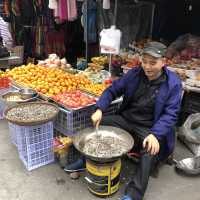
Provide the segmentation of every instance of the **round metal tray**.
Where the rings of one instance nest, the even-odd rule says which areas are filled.
[[[24,99],[21,98],[21,94],[17,91],[15,92],[8,92],[4,94],[1,96],[2,100],[6,103],[12,104],[13,103],[23,103],[35,100],[38,96],[38,95],[37,93],[34,97],[30,98]],[[12,95],[20,96],[18,97],[22,99],[18,100],[14,101],[13,99],[13,101],[9,101],[5,98],[11,97],[9,96],[14,96]]]
[[[102,132],[104,137],[107,136],[120,139],[121,140],[126,144],[124,150],[121,154],[121,155],[116,156],[104,157],[96,157],[89,155],[85,154],[85,152],[83,152],[83,148],[85,144],[86,143],[90,141],[97,136],[95,131],[94,128],[88,128],[81,131],[77,134],[74,136],[73,141],[75,148],[83,154],[90,159],[97,161],[106,162],[113,160],[115,160],[125,154],[131,150],[134,144],[134,140],[132,136],[127,132],[126,131],[119,128],[114,127],[110,126],[100,126],[99,129],[100,134],[102,130]]]
[[[59,111],[58,107],[53,104],[44,102],[30,102],[28,103],[23,103],[16,105],[13,106],[7,109],[4,113],[5,119],[6,119],[10,122],[16,124],[24,126],[30,126],[42,124],[49,122],[47,121],[51,121],[55,118]],[[47,118],[43,120],[40,120],[38,119],[30,121],[31,120],[18,120],[10,119],[7,115],[8,112],[15,108],[22,108],[26,106],[28,106],[37,105],[35,104],[39,105],[43,105],[50,106],[54,108],[56,112]]]

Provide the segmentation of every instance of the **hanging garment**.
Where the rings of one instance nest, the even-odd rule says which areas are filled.
[[[11,10],[11,6],[9,0],[3,0],[3,17],[4,21],[9,22],[10,22]]]
[[[110,9],[110,0],[103,0],[103,9]]]
[[[48,5],[49,9],[52,9],[54,14],[54,17],[59,17],[59,1],[55,0],[49,0],[49,4]]]
[[[32,25],[32,26],[36,24],[37,13],[37,9],[35,4],[36,2],[37,1],[33,1],[21,0],[20,9],[21,23],[24,25]]]
[[[88,0],[86,6],[86,0],[83,4],[82,10],[83,14],[83,18],[84,34],[84,41],[88,40],[88,43],[93,43],[97,42],[97,29],[96,20],[97,8],[97,4],[95,0]],[[86,23],[87,20],[87,25]]]
[[[49,5],[47,6],[51,9],[57,9],[58,8],[58,4],[57,0],[49,0]]]
[[[116,27],[120,29],[122,32],[121,48],[125,48],[128,47],[129,43],[133,42],[135,40],[139,40],[145,38],[151,37],[151,28],[153,16],[154,6],[152,3],[144,1],[138,2],[137,4],[132,0],[124,0],[122,1],[118,1]],[[97,0],[98,4],[98,29],[99,33],[104,27],[108,28],[113,24],[114,12],[114,3],[115,2],[111,1],[111,8],[110,10],[104,9],[101,0]]]
[[[12,13],[16,16],[20,16],[21,12],[20,14],[20,1],[18,0],[12,0],[11,3]]]
[[[77,17],[77,9],[76,0],[67,0],[68,15],[68,20],[71,21],[75,20]]]
[[[13,40],[11,34],[9,30],[9,25],[8,23],[4,21],[2,17],[0,17],[0,36],[2,37],[4,46],[8,48],[11,48],[13,44]]]
[[[67,0],[60,0],[59,3],[59,14],[58,14],[60,19],[63,20],[68,20],[68,10],[67,5],[68,7],[67,2]]]

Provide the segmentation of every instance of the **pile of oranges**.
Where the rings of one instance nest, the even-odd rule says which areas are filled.
[[[89,84],[81,85],[80,84],[80,89],[81,89],[95,95],[96,96],[101,96],[101,95],[105,89],[109,86],[109,84],[105,84],[104,82],[104,84],[100,84],[88,83]]]
[[[8,76],[10,77],[19,84],[23,84],[25,86],[30,87],[48,96],[52,96],[57,94],[66,92],[74,90],[78,88],[83,87],[88,84],[91,84],[89,80],[83,77],[76,76],[65,72],[60,69],[54,68],[48,68],[43,66],[35,65],[30,63],[27,65],[23,65],[7,71]]]

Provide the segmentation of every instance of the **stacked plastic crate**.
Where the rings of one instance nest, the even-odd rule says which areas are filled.
[[[22,161],[27,169],[29,171],[45,165],[53,162],[54,160],[53,143],[53,122],[49,122],[44,124],[33,126],[22,126],[15,124],[9,123],[9,128],[11,133],[11,137],[12,143],[16,145],[18,149],[19,156]]]
[[[9,128],[10,137],[11,141],[11,143],[17,147],[17,138],[16,129],[16,125],[9,122],[8,124]]]
[[[95,110],[95,106],[92,106],[84,108],[78,110],[70,111],[69,111],[65,109],[60,109],[60,111],[55,121],[55,129],[61,133],[67,136],[68,136],[72,135],[85,128],[92,126],[91,116],[92,114]],[[105,115],[114,114],[119,108],[122,102],[122,98],[120,98],[113,102],[104,114]]]

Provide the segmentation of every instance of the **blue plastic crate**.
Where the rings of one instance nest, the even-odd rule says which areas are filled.
[[[54,162],[53,141],[53,122],[49,122],[44,124],[35,126],[21,126],[14,124],[9,125],[9,127],[14,131],[11,133],[14,133],[13,137],[18,149],[20,159],[22,160],[25,166],[29,171],[45,165]]]
[[[54,128],[61,133],[67,136],[69,136],[75,134],[76,132],[88,127],[89,127],[92,125],[91,116],[95,109],[94,106],[92,106],[78,110],[73,111],[69,111],[64,109],[60,109],[60,111],[58,114],[54,124]]]
[[[9,130],[11,141],[11,143],[15,145],[17,148],[17,135],[16,132],[17,134],[16,129],[16,125],[9,122],[8,123]]]
[[[95,106],[92,106],[84,108],[78,110],[70,111],[66,110],[61,108],[59,114],[58,114],[54,124],[54,128],[61,133],[67,136],[69,136],[75,134],[79,131],[85,128],[91,127],[92,125],[91,116],[94,112],[95,110]],[[122,102],[122,99],[117,99],[117,100],[112,102],[112,103],[105,113],[103,114],[106,115],[110,115],[115,113],[119,108]]]

